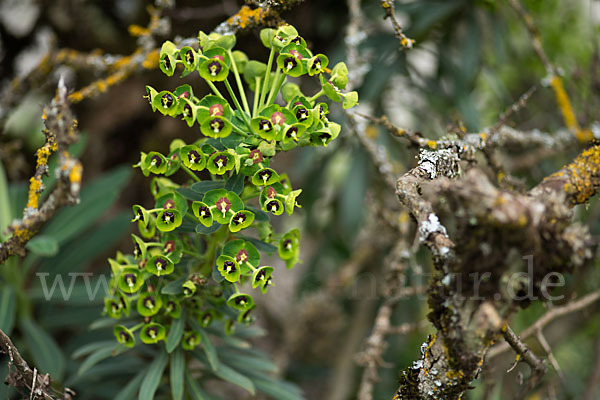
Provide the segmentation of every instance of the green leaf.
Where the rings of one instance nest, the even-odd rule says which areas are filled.
[[[159,385],[168,360],[168,354],[162,350],[156,357],[150,366],[141,384],[141,388],[138,396],[138,400],[154,400],[154,395]]]
[[[216,232],[221,226],[222,225],[217,222],[213,222],[213,224],[209,227],[207,227],[201,224],[197,224],[195,229],[196,233],[203,234],[210,234]]]
[[[148,368],[141,371],[131,380],[129,382],[116,396],[114,400],[129,400],[134,399],[135,394],[140,386],[143,378],[147,374]]]
[[[205,193],[211,190],[224,188],[222,187],[226,186],[224,181],[202,181],[200,182],[194,183],[192,186],[192,190],[198,193]]]
[[[244,183],[245,177],[246,176],[241,173],[237,174],[235,174],[230,177],[227,181],[225,185],[225,189],[229,191],[232,191],[239,195],[242,191],[244,187]]]
[[[180,346],[176,351],[171,354],[170,359],[170,380],[172,399],[175,400],[179,400],[183,399],[184,391],[184,381],[183,383],[185,368],[185,361],[183,351]]]
[[[26,248],[34,254],[39,256],[46,257],[50,257],[54,256],[58,253],[59,247],[57,240],[53,237],[46,235],[38,235],[30,240],[26,245]]]
[[[189,322],[193,329],[201,334],[201,342],[205,353],[209,363],[213,371],[220,368],[219,362],[216,350],[209,338],[207,333],[198,323],[195,319],[191,319],[187,322]],[[196,357],[200,354],[198,351],[193,351]]]
[[[184,188],[178,188],[177,191],[179,193],[187,199],[193,201],[201,201],[203,197],[204,192],[198,192],[188,188],[182,187]]]
[[[77,349],[71,354],[71,358],[74,359],[78,358],[84,355],[89,354],[99,349],[106,347],[110,347],[114,346],[115,340],[109,340],[107,341],[100,341],[87,344],[82,346]]]
[[[115,169],[110,172],[103,175],[84,187],[81,193],[81,203],[75,206],[63,208],[48,224],[42,233],[53,237],[61,244],[83,232],[85,230],[110,208],[121,191],[122,187],[127,183],[131,175],[130,168],[123,166]]]
[[[256,350],[245,349],[243,350],[235,350],[230,347],[219,347],[218,350],[219,357],[228,363],[235,367],[245,371],[257,371],[273,373],[278,373],[278,367],[262,353]]]
[[[230,367],[220,362],[219,368],[213,372],[216,376],[220,378],[236,385],[248,391],[250,394],[255,395],[256,391],[255,385],[249,378]]]
[[[2,164],[0,161],[0,243],[8,237],[3,234],[11,222],[12,218],[11,208],[11,204],[8,197],[9,192],[8,185],[4,169]]]
[[[7,287],[2,287],[0,295],[0,328],[6,335],[10,335],[12,331],[14,325],[15,319],[16,305],[15,292],[12,287],[6,286]]]
[[[114,343],[110,346],[102,347],[92,352],[83,362],[80,366],[77,372],[78,375],[81,375],[101,361],[105,359],[114,355],[114,351],[116,350],[118,345]]]
[[[29,318],[25,318],[20,321],[20,327],[24,335],[36,368],[42,373],[48,373],[56,380],[61,381],[64,375],[65,367],[65,361],[64,356],[55,341],[48,333]]]
[[[276,380],[266,375],[249,370],[247,374],[258,389],[259,390],[279,400],[304,400],[305,398],[300,389],[296,386],[287,382]]]
[[[190,396],[193,400],[208,400],[207,394],[203,392],[200,387],[195,381],[191,375],[189,369],[186,369],[185,374],[186,387]]]
[[[249,237],[242,235],[238,235],[236,236],[252,243],[259,251],[270,253],[277,251],[277,247],[273,245],[257,239],[255,238]]]
[[[188,279],[184,276],[174,281],[172,281],[165,285],[161,290],[161,294],[172,295],[178,295],[183,293],[183,291],[182,284]]]
[[[185,322],[185,310],[183,310],[181,317],[174,319],[169,330],[166,347],[168,353],[172,353],[176,349],[180,342],[183,333]]]

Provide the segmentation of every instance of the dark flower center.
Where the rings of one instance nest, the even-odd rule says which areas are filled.
[[[271,210],[273,212],[277,211],[279,209],[279,205],[277,201],[273,200],[267,204],[267,209]]]
[[[210,314],[205,314],[202,320],[205,325],[207,325],[211,322],[212,318],[212,315]]]
[[[141,249],[138,243],[136,243],[138,242],[134,243],[134,256],[136,257],[141,254]]]
[[[188,159],[191,164],[198,163],[200,160],[201,162],[201,157],[199,153],[197,151],[193,150],[190,150],[188,154]]]
[[[194,334],[193,334],[188,337],[187,343],[191,346],[195,345],[197,342],[197,336]]]
[[[301,121],[307,119],[308,117],[308,111],[307,109],[302,107],[297,110],[296,115],[297,119]]]
[[[155,260],[155,267],[160,271],[164,269],[167,264],[167,261],[161,258],[159,258]]]
[[[128,286],[131,287],[135,286],[135,285],[137,281],[136,276],[133,274],[129,273],[124,275],[124,279]]]
[[[146,297],[143,302],[144,306],[149,309],[153,309],[155,305],[155,301],[154,298],[149,296],[150,297]]]
[[[174,100],[172,96],[168,93],[167,93],[162,96],[161,100],[164,108],[169,108],[173,104]]]
[[[291,239],[287,239],[283,241],[283,247],[287,250],[291,250],[292,248],[292,241]]]
[[[167,68],[167,70],[171,69],[171,65],[169,57],[165,54],[163,61],[166,70]]]
[[[270,121],[268,120],[260,120],[258,124],[259,125],[259,129],[264,131],[268,131],[272,130],[272,125]]]
[[[246,217],[247,218],[245,214],[240,212],[241,213],[238,213],[234,216],[233,221],[236,225],[240,225],[244,223],[246,221]]]
[[[216,76],[220,73],[222,68],[221,64],[218,61],[214,61],[208,64],[208,70],[211,76]]]
[[[286,137],[291,138],[296,141],[297,141],[297,139],[298,127],[291,127],[287,130],[286,135]]]
[[[210,215],[210,211],[208,207],[202,206],[200,206],[198,210],[201,218],[205,218],[209,216]]]
[[[185,288],[184,286],[183,291],[185,295],[189,295],[193,292],[192,291],[190,288],[186,287]]]
[[[169,223],[173,222],[175,215],[174,213],[170,211],[163,212],[162,219],[164,223]]]
[[[270,170],[266,169],[258,173],[258,177],[264,181],[264,182],[268,181],[271,177],[272,176],[272,172]]]
[[[225,261],[224,264],[224,270],[228,273],[230,273],[235,270],[235,264],[231,261]]]
[[[190,105],[189,104],[185,104],[183,111],[184,117],[187,117],[192,115],[192,109]]]
[[[166,309],[170,312],[171,312],[176,309],[176,305],[175,302],[171,301],[168,301],[166,305]]]
[[[119,305],[115,302],[114,301],[110,304],[112,312],[115,313],[119,310]]]
[[[321,61],[320,57],[317,57],[312,64],[311,69],[316,70],[321,70]]]
[[[225,125],[225,124],[221,119],[215,118],[210,122],[210,126],[214,133],[218,133],[222,130]]]
[[[158,167],[161,165],[162,161],[162,160],[158,155],[154,155],[151,160],[151,165]]]
[[[175,204],[174,200],[170,199],[163,204],[163,208],[166,209],[170,209],[175,208]]]
[[[149,336],[153,339],[155,339],[158,333],[158,328],[156,327],[149,327],[148,329],[147,327],[146,334]]]
[[[287,71],[289,71],[293,69],[297,66],[297,59],[294,57],[288,57],[284,59],[284,66]]]
[[[228,163],[227,157],[223,155],[216,156],[213,162],[215,166],[219,169],[220,169],[227,166],[227,161]]]
[[[191,51],[193,50],[189,50],[185,53],[186,61],[189,64],[193,64],[194,62],[195,57],[193,52]]]
[[[235,299],[235,303],[238,305],[245,305],[247,302],[247,300],[245,296],[240,296]]]
[[[122,343],[123,342],[127,342],[131,341],[131,337],[128,332],[122,331],[121,331],[119,335],[120,335]]]

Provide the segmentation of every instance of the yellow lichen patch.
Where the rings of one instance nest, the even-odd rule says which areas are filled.
[[[81,91],[77,91],[72,93],[68,96],[68,100],[72,103],[77,103],[81,101],[84,97]]]
[[[568,180],[563,186],[563,190],[570,196],[572,205],[583,203],[593,196],[600,185],[600,145],[596,145],[584,151],[578,156],[568,165],[563,169],[568,176]]]
[[[148,54],[146,58],[142,63],[142,67],[146,69],[154,69],[158,67],[159,59],[159,52],[158,50],[154,50]]]
[[[432,149],[436,149],[437,147],[437,142],[432,140],[428,140],[427,142],[427,146],[431,148]]]
[[[69,181],[72,183],[77,183],[77,184],[81,183],[82,175],[82,167],[81,163],[77,162],[72,168],[69,175]]]
[[[451,369],[447,372],[446,373],[446,377],[449,379],[461,379],[464,377],[464,373],[461,371],[455,371]]]
[[[21,228],[14,231],[13,236],[17,238],[20,241],[25,242],[29,240],[33,235],[34,233],[29,230],[24,228]]]
[[[261,22],[262,12],[262,8],[251,9],[251,8],[245,5],[240,8],[237,14],[234,15],[227,20],[228,25],[234,25],[237,23],[238,26],[243,29],[253,24],[258,24]]]
[[[106,91],[108,87],[108,86],[104,80],[98,80],[96,83],[96,85],[98,89],[101,93]]]
[[[42,190],[42,183],[41,178],[32,177],[30,179],[30,183],[29,187],[27,207],[30,208],[37,209],[39,200],[40,194]]]
[[[563,85],[561,78],[556,75],[552,77],[550,82],[555,94],[556,100],[561,111],[565,124],[568,129],[572,131],[580,142],[589,142],[593,137],[592,132],[588,130],[581,130],[566,92]]]
[[[145,36],[150,34],[150,30],[144,27],[137,25],[133,24],[128,27],[128,31],[131,36]]]
[[[377,128],[373,125],[371,124],[367,126],[365,130],[365,133],[368,138],[373,139],[377,138],[378,134]]]
[[[486,141],[487,140],[489,135],[487,133],[483,132],[479,134],[480,138],[484,141]]]

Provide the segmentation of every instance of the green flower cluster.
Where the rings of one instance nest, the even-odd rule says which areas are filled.
[[[112,271],[110,296],[105,299],[105,313],[111,317],[135,322],[128,328],[125,323],[115,326],[114,333],[118,341],[129,348],[136,344],[135,331],[140,329],[139,338],[144,343],[156,343],[165,339],[171,352],[180,344],[184,350],[191,350],[202,341],[203,329],[216,320],[223,320],[226,332],[232,332],[236,323],[250,323],[255,305],[251,295],[239,291],[244,284],[265,293],[272,284],[273,267],[261,264],[261,253],[278,253],[289,269],[298,262],[300,234],[296,229],[282,235],[275,233],[270,223],[271,215],[293,214],[301,190],[293,190],[287,174],[280,174],[269,166],[270,160],[279,151],[286,151],[298,146],[325,146],[340,134],[340,125],[328,120],[328,104],[316,101],[323,95],[349,108],[357,104],[357,92],[342,93],[347,83],[347,68],[342,62],[328,70],[328,58],[322,54],[313,54],[292,26],[286,25],[276,29],[264,29],[259,36],[270,52],[267,64],[250,59],[241,51],[234,51],[235,36],[200,33],[196,44],[178,48],[173,42],[165,41],[160,53],[160,68],[168,77],[174,74],[179,64],[183,66],[182,77],[196,71],[207,82],[213,93],[202,98],[196,97],[191,86],[185,83],[172,91],[158,91],[147,85],[147,97],[153,110],[169,116],[182,119],[191,127],[197,123],[202,136],[190,145],[179,139],[172,141],[168,154],[157,152],[142,153],[138,166],[146,177],[152,175],[151,190],[155,200],[153,207],[133,206],[134,221],[138,225],[139,235],[132,235],[133,253],[109,259]],[[286,82],[288,77],[318,76],[322,89],[311,97],[304,96],[297,84]],[[179,184],[170,178],[179,171],[184,171],[190,178]],[[246,86],[253,94],[252,108],[246,96]],[[223,83],[229,96],[225,98],[217,86]],[[237,87],[237,95],[229,81],[231,75]],[[279,93],[286,105],[275,103]],[[247,235],[248,228],[255,228],[255,235]]]

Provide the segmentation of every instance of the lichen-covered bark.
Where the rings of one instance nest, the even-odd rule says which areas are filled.
[[[401,202],[408,207],[418,224],[420,240],[432,250],[436,272],[428,290],[429,318],[438,331],[422,345],[422,358],[401,373],[401,382],[394,399],[460,399],[480,372],[487,349],[494,343],[512,312],[519,307],[525,307],[542,294],[550,281],[545,279],[550,272],[567,273],[587,262],[592,257],[590,236],[586,228],[572,222],[572,205],[585,201],[596,191],[600,182],[599,148],[595,145],[581,154],[572,162],[525,194],[497,189],[481,170],[471,169],[458,179],[449,179],[456,174],[458,161],[447,163],[455,158],[446,152],[432,158],[430,151],[421,151],[419,165],[399,179],[397,193]],[[441,225],[440,220],[453,227],[452,233]],[[510,279],[520,272],[519,279]]]

